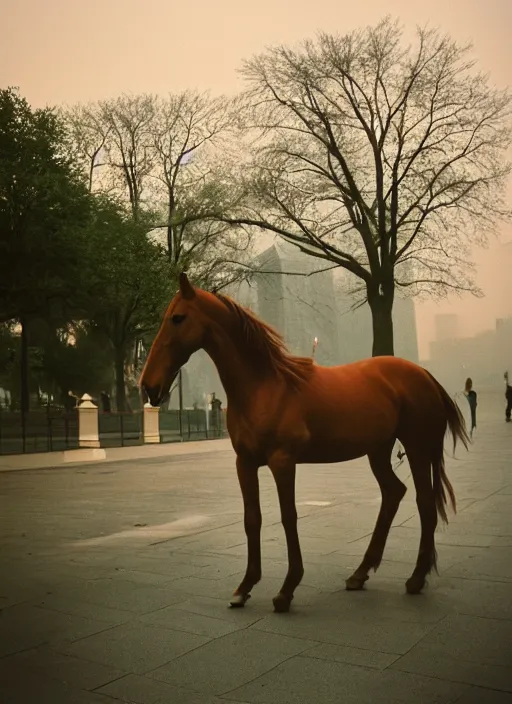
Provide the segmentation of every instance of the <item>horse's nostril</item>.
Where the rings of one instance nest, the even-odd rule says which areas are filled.
[[[159,406],[161,399],[161,395],[160,390],[149,387],[145,385],[141,385],[141,389],[144,402],[145,403],[149,402],[152,406]]]

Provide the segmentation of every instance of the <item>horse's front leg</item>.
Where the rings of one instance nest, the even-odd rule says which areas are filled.
[[[282,523],[284,528],[287,543],[288,557],[288,572],[280,591],[273,601],[275,612],[288,612],[295,590],[301,581],[304,573],[303,564],[297,528],[297,515],[295,499],[295,483],[296,467],[294,462],[286,456],[280,454],[273,457],[269,463],[270,468],[276,482],[280,506]]]
[[[259,492],[258,466],[238,456],[236,462],[237,472],[244,504],[244,525],[247,538],[248,557],[246,573],[242,581],[231,598],[230,605],[234,607],[243,606],[250,597],[250,593],[254,585],[261,580],[261,529],[262,521]]]

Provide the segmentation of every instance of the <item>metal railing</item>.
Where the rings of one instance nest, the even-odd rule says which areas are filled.
[[[57,451],[76,449],[80,446],[79,437],[79,421],[77,409],[67,410],[56,407],[45,407],[24,413],[0,408],[0,455]],[[159,413],[159,424],[160,442],[164,443],[222,438],[226,436],[225,412],[211,411],[200,409],[178,411],[161,409]],[[131,446],[144,444],[144,415],[142,411],[126,412],[106,412],[98,411],[99,444],[102,448]]]
[[[16,411],[0,408],[0,455],[58,451],[78,448],[79,444],[78,431],[78,415],[76,409],[68,410],[58,407],[48,406],[26,412]]]
[[[143,415],[141,411],[129,412],[104,412],[100,411],[98,415],[98,423],[100,446],[105,448],[112,447],[122,447],[138,445],[143,443]]]
[[[181,410],[181,416],[179,410],[167,410],[161,409],[159,414],[160,442],[174,442],[205,439],[217,439],[226,436],[225,412],[209,411],[207,417],[207,412],[201,409],[185,410]]]

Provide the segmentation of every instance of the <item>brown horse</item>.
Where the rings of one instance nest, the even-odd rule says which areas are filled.
[[[262,520],[259,497],[258,468],[268,464],[276,483],[288,551],[289,568],[281,590],[273,600],[275,611],[287,611],[304,572],[298,534],[295,495],[296,464],[305,463],[335,463],[367,456],[383,497],[375,529],[361,564],[346,583],[347,589],[363,589],[370,570],[379,567],[390,528],[406,488],[392,470],[391,457],[396,438],[404,445],[414,482],[421,525],[421,536],[416,567],[405,585],[408,593],[417,594],[424,588],[426,577],[436,565],[435,532],[438,514],[447,523],[447,494],[455,511],[455,496],[444,467],[444,436],[449,427],[455,444],[459,438],[467,448],[469,441],[461,411],[440,384],[424,369],[408,361],[392,357],[378,357],[338,367],[321,367],[310,359],[290,355],[278,333],[228,297],[193,288],[184,273],[180,276],[180,290],[170,304],[149,354],[140,382],[152,405],[159,405],[180,369],[194,352],[204,348],[216,365],[228,398],[227,426],[236,457],[236,466],[244,503],[244,522],[248,548],[247,572],[229,603],[242,606],[261,577],[260,533]]]

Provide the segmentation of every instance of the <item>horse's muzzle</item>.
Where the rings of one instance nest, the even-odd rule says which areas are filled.
[[[160,406],[166,394],[162,390],[160,387],[153,388],[146,385],[142,385],[141,387],[145,403],[147,400],[154,407]]]

